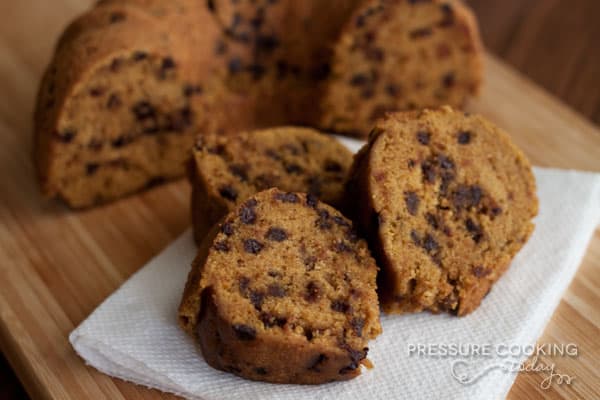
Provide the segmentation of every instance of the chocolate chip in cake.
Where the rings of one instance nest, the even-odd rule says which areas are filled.
[[[256,330],[250,326],[243,324],[234,324],[232,327],[235,334],[238,339],[243,341],[247,341],[254,340],[256,337]]]
[[[267,295],[274,297],[276,297],[281,298],[286,296],[286,290],[280,285],[276,283],[272,283],[274,284],[270,284],[267,288]]]
[[[316,358],[312,361],[311,361],[307,367],[308,370],[316,372],[320,372],[320,366],[325,363],[328,359],[328,357],[324,354],[322,353],[315,357]]]
[[[482,278],[487,276],[492,272],[491,269],[485,267],[481,265],[477,265],[479,266],[473,266],[472,268],[472,272],[475,277]]]
[[[248,181],[248,177],[247,170],[249,169],[247,165],[237,164],[231,164],[228,168],[231,173],[243,182],[247,182]]]
[[[132,107],[132,111],[138,121],[142,121],[150,118],[154,118],[156,115],[156,111],[154,107],[150,103],[146,101],[139,101]]]
[[[268,240],[276,241],[277,242],[281,242],[287,239],[288,237],[287,233],[284,229],[276,227],[270,227],[265,236]]]
[[[75,130],[67,129],[68,130],[63,130],[62,132],[55,135],[59,140],[60,141],[64,143],[68,143],[72,142],[76,135],[76,134]]]
[[[231,186],[227,185],[226,186],[222,186],[219,190],[219,194],[224,198],[231,201],[235,201],[237,199],[238,195],[238,191]]]
[[[457,142],[464,145],[467,144],[469,144],[471,140],[471,132],[469,131],[461,131],[457,136]]]
[[[263,249],[264,245],[260,242],[255,239],[245,239],[243,243],[244,249],[247,253],[256,254],[257,254]]]
[[[295,193],[287,192],[286,193],[282,192],[277,192],[274,194],[274,198],[285,203],[296,203],[300,202],[298,197]]]
[[[324,165],[325,171],[330,172],[342,172],[343,168],[341,164],[333,160],[326,160]]]
[[[239,216],[242,223],[249,225],[254,224],[256,221],[257,216],[256,215],[255,208],[258,202],[254,199],[250,199],[244,203],[241,207],[239,211]]]
[[[146,59],[148,56],[148,54],[144,51],[139,50],[134,52],[132,57],[134,61],[140,61]]]
[[[238,73],[242,71],[242,60],[239,58],[235,57],[230,60],[228,64],[228,69],[230,73],[230,74],[234,74]]]
[[[222,252],[228,252],[230,249],[230,247],[227,241],[218,241],[213,246],[215,250]]]
[[[318,204],[318,199],[314,194],[310,193],[309,192],[306,196],[306,204],[307,206],[312,208],[316,208]]]
[[[330,306],[331,310],[342,313],[346,313],[350,311],[351,307],[347,301],[343,300],[336,300],[332,301]]]
[[[426,234],[423,239],[422,244],[422,246],[428,253],[433,252],[439,249],[439,245],[432,235],[428,234]]]
[[[230,222],[224,222],[221,226],[221,232],[225,234],[227,236],[229,236],[233,235],[234,231],[233,224]]]
[[[358,337],[362,337],[362,331],[364,327],[365,323],[365,319],[360,317],[354,317],[350,322],[350,324],[355,333]]]
[[[185,86],[184,84],[183,92],[184,96],[189,97],[191,97],[197,95],[202,94],[203,90],[202,86],[201,85],[187,84]]]
[[[100,87],[94,87],[89,90],[89,93],[91,97],[98,97],[103,95],[104,93],[104,89]]]
[[[90,163],[86,164],[86,174],[89,176],[95,174],[99,167],[99,164],[97,163]]]
[[[303,168],[298,165],[299,164],[293,163],[289,163],[284,166],[284,167],[287,173],[292,174],[300,174],[303,172]]]
[[[418,142],[423,145],[428,145],[430,141],[430,133],[426,131],[418,131],[416,135]]]
[[[482,226],[477,225],[471,218],[468,218],[465,223],[465,226],[467,230],[471,235],[472,238],[475,243],[479,243],[481,240],[483,236],[483,231],[481,227]]]
[[[317,211],[318,215],[318,219],[316,220],[315,225],[321,229],[326,230],[330,229],[332,228],[332,224],[330,220],[330,216],[329,212],[325,209],[320,209],[318,210]]]
[[[351,77],[350,84],[353,86],[362,86],[368,83],[369,79],[367,75],[362,73],[358,73],[360,74],[356,74]]]
[[[413,216],[417,215],[418,210],[420,201],[416,193],[411,191],[409,191],[404,193],[404,197],[408,212]]]
[[[353,248],[349,245],[343,241],[340,241],[336,242],[333,248],[335,252],[342,253],[349,252],[353,252]]]
[[[283,317],[279,317],[270,313],[265,312],[261,312],[259,316],[259,318],[263,323],[266,327],[270,328],[275,326],[284,327],[287,322],[287,318]]]
[[[442,77],[442,83],[445,88],[452,88],[455,84],[455,76],[453,72],[449,72]]]
[[[262,305],[264,301],[264,297],[265,297],[264,293],[257,291],[251,291],[249,295],[249,299],[252,304],[256,310],[260,311],[262,307]]]

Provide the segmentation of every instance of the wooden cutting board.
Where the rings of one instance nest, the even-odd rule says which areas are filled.
[[[90,0],[21,0],[1,2],[0,11],[0,176],[0,346],[32,398],[53,399],[154,399],[175,397],[108,377],[85,365],[68,344],[67,335],[126,279],[188,227],[188,185],[181,181],[90,211],[71,212],[59,204],[40,199],[31,161],[31,114],[39,78],[48,60],[57,37],[70,19],[90,5]],[[470,110],[482,113],[508,130],[536,165],[600,171],[600,131],[495,58],[487,56],[486,82],[481,97],[470,105]],[[530,398],[542,395],[554,398],[600,398],[600,380],[598,364],[600,356],[600,231],[597,230],[582,265],[541,338],[540,343],[577,343],[580,354],[578,358],[543,358],[544,363],[555,363],[556,371],[577,377],[570,386],[554,384],[549,390],[541,390],[540,384],[544,377],[535,373],[520,374],[510,393],[509,398]]]

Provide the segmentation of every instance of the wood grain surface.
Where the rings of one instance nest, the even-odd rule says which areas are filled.
[[[43,201],[38,192],[30,159],[31,141],[31,112],[40,75],[50,56],[55,40],[68,21],[92,2],[88,0],[23,0],[0,3],[0,149],[0,347],[31,398],[52,399],[154,399],[175,397],[108,377],[86,366],[74,353],[67,340],[68,333],[125,280],[188,226],[188,188],[186,182],[177,182],[94,210],[74,213],[56,203]],[[568,1],[564,0],[496,1],[470,0],[480,18],[485,43],[497,53],[596,122],[600,121],[598,21],[600,3],[595,0]],[[536,165],[600,171],[600,130],[494,57],[487,58],[486,83],[481,97],[469,105],[470,109],[484,114],[508,130]],[[600,398],[600,340],[600,234],[597,230],[584,261],[539,342],[544,343],[577,343],[580,357],[543,359],[556,365],[556,371],[577,377],[572,385],[554,385],[548,390],[541,390],[542,375],[531,373],[519,375],[508,398]],[[6,363],[0,362],[0,398],[26,397]]]

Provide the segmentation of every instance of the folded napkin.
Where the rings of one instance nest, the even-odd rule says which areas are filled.
[[[517,256],[509,269],[474,313],[462,318],[426,313],[398,316],[382,316],[383,335],[370,343],[369,357],[376,367],[353,380],[315,386],[281,385],[249,381],[208,367],[192,340],[177,327],[176,311],[195,250],[191,232],[187,232],[133,276],[91,314],[69,337],[74,349],[88,364],[109,375],[190,398],[209,399],[395,399],[434,398],[457,399],[496,399],[506,396],[517,374],[500,366],[518,365],[527,359],[527,350],[518,355],[518,350],[535,343],[560,300],[576,271],[600,218],[600,174],[536,168],[540,211],[533,236]],[[477,357],[473,349],[457,356],[440,356],[440,351],[453,345],[489,347],[490,354]],[[354,150],[360,144],[345,140]]]

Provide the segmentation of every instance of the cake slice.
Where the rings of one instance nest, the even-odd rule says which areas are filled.
[[[504,132],[481,116],[464,114],[447,107],[439,109],[390,114],[376,124],[367,144],[356,157],[348,187],[349,209],[368,239],[381,269],[378,288],[383,309],[387,312],[400,313],[426,310],[464,315],[474,311],[493,285],[507,269],[512,259],[528,239],[534,227],[531,220],[537,213],[538,206],[534,178],[529,161]]]
[[[324,129],[365,138],[376,120],[388,111],[406,110],[446,105],[461,107],[469,96],[477,92],[482,76],[482,50],[476,21],[472,13],[462,2],[450,0],[406,1],[393,0],[389,1],[370,0],[365,2],[348,21],[334,47],[331,65],[331,75],[321,101],[321,117],[320,126]]]
[[[313,129],[294,127],[281,127],[242,133],[234,136],[208,135],[199,136],[193,151],[190,169],[190,178],[192,185],[192,199],[191,203],[193,224],[196,239],[199,243],[210,228],[237,205],[255,193],[271,187],[276,187],[288,191],[308,192],[334,206],[340,204],[343,193],[346,176],[352,162],[352,154],[337,140]]]
[[[64,33],[42,81],[35,116],[35,162],[45,196],[62,198],[71,207],[80,208],[102,203],[185,174],[185,160],[194,141],[194,135],[207,125],[207,103],[204,77],[211,68],[211,62],[199,62],[211,54],[208,42],[220,31],[205,7],[188,0],[178,0],[173,2],[139,1],[121,2],[105,1],[75,21]],[[205,24],[202,34],[191,28],[201,23]],[[190,32],[185,43],[180,40],[185,31]],[[190,45],[199,49],[194,52],[189,51]]]
[[[360,364],[369,364],[366,360],[368,341],[381,334],[378,303],[375,287],[377,268],[364,240],[357,238],[350,222],[337,211],[310,195],[270,189],[256,194],[237,206],[206,237],[192,266],[179,310],[179,321],[182,328],[197,341],[207,363],[214,367],[249,379],[281,383],[313,384],[353,378],[360,374]]]

